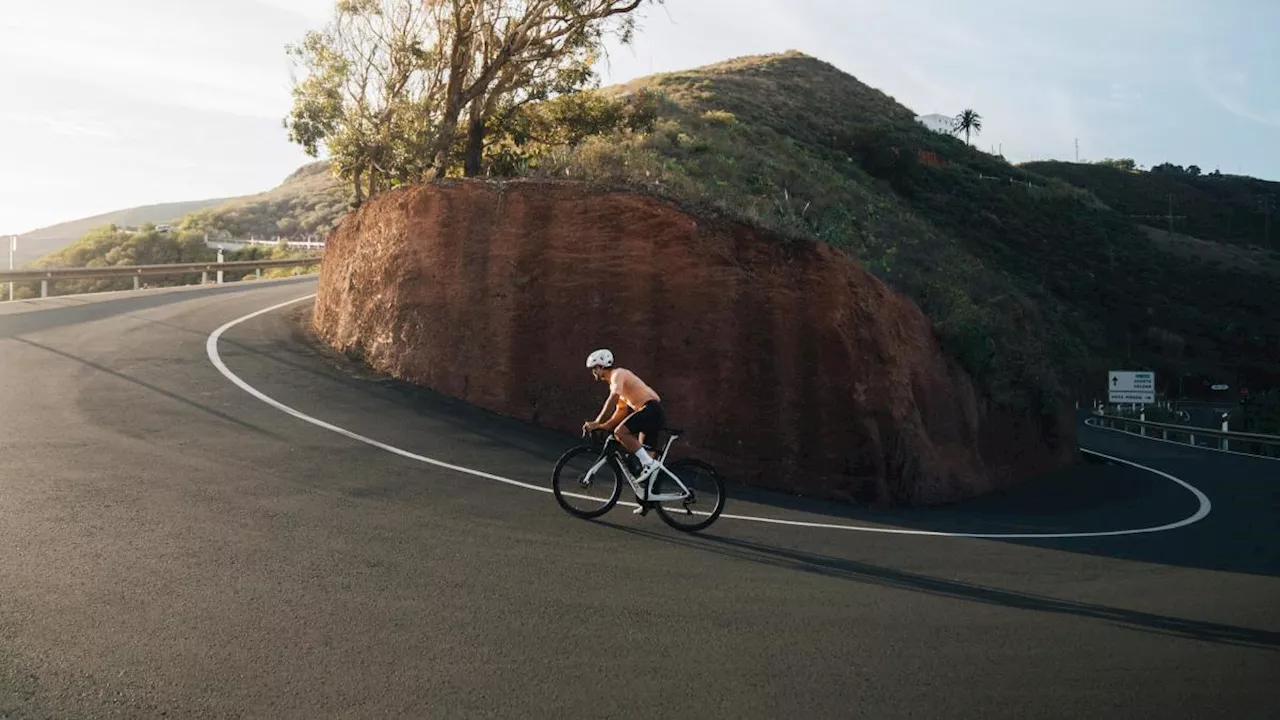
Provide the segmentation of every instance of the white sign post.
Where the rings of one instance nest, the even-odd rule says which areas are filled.
[[[1146,371],[1110,371],[1108,379],[1108,402],[1115,403],[1154,404],[1155,400],[1155,379],[1154,372]]]
[[[17,240],[17,236],[15,235],[10,237],[9,258],[9,269],[10,271],[14,270],[14,257],[16,250]],[[11,303],[14,299],[14,282],[8,282],[8,298]]]

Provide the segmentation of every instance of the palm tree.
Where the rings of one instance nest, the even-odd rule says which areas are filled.
[[[953,131],[957,132],[964,131],[966,138],[966,144],[969,144],[970,131],[976,134],[980,132],[982,127],[981,116],[975,111],[971,109],[966,109],[953,119]]]

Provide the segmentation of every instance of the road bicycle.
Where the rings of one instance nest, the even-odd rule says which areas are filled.
[[[710,464],[691,458],[682,458],[666,463],[672,445],[683,434],[680,430],[665,428],[660,432],[669,435],[660,456],[656,458],[657,468],[642,481],[636,481],[640,471],[639,461],[608,431],[599,430],[582,433],[588,443],[571,448],[562,455],[553,471],[552,490],[559,505],[572,515],[586,519],[597,518],[610,511],[620,499],[623,477],[635,493],[642,516],[653,508],[667,525],[678,530],[689,532],[702,530],[716,521],[725,506],[725,484],[718,472]],[[644,448],[654,456],[653,448],[646,442]]]

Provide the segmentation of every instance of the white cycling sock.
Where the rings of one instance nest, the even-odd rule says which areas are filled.
[[[638,460],[646,467],[656,463],[656,460],[650,456],[644,447],[642,446],[634,453]]]

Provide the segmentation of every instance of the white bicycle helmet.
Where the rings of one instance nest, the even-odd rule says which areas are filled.
[[[587,359],[586,366],[589,369],[595,367],[602,367],[607,368],[612,367],[614,360],[612,352],[607,349],[600,349],[591,353]]]

